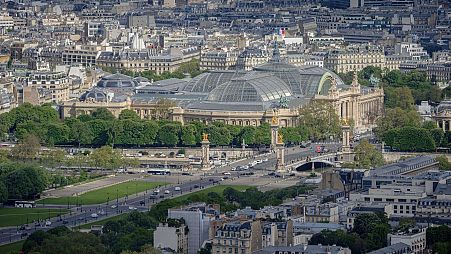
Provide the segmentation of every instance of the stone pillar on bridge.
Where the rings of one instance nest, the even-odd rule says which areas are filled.
[[[344,161],[351,161],[353,160],[352,151],[350,143],[351,133],[351,127],[347,119],[343,119],[342,130],[342,155],[341,160]]]
[[[284,152],[285,152],[283,140],[283,138],[281,134],[278,134],[277,139],[276,148],[275,153],[276,151],[276,171],[280,172],[284,172],[286,171],[285,164],[285,156]]]
[[[277,116],[277,113],[274,109],[273,114],[273,116],[271,122],[271,143],[270,148],[271,152],[276,152],[278,138],[279,120]]]
[[[208,135],[207,133],[203,133],[202,137],[201,146],[202,154],[201,169],[204,170],[208,170],[211,168],[209,159],[210,147],[210,143],[208,139]]]

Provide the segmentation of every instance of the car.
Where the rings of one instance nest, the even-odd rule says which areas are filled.
[[[137,210],[137,208],[132,206],[129,206],[128,209],[131,210]]]
[[[215,179],[213,182],[215,184],[219,182],[219,181]]]
[[[99,215],[105,215],[107,213],[103,210],[102,209],[99,213]]]
[[[268,176],[275,176],[277,174],[275,172],[272,172],[268,173]]]
[[[31,226],[27,225],[25,225],[25,230],[31,230],[32,229]]]
[[[165,190],[164,194],[165,193],[166,194],[170,194],[170,191],[169,190]]]
[[[118,207],[116,205],[112,205],[111,207],[112,209],[116,209]]]
[[[231,175],[231,173],[229,172],[224,172],[223,175]]]
[[[182,172],[182,175],[189,176],[193,175],[192,174],[187,172]]]
[[[199,188],[199,185],[196,184],[192,187],[196,188]]]
[[[50,221],[46,221],[45,224],[45,226],[49,226],[53,223]]]
[[[212,182],[215,180],[213,178],[209,178],[209,181]]]
[[[164,195],[160,195],[159,198],[164,198]]]
[[[286,175],[289,176],[291,177],[296,175],[294,174],[296,173],[290,173]]]
[[[156,191],[155,189],[153,193],[157,194],[161,191],[158,189],[156,189]]]
[[[28,235],[28,233],[27,232],[23,232],[22,234],[21,232],[21,238],[27,237]]]
[[[275,174],[274,177],[279,178],[281,178],[283,176],[279,174]]]
[[[98,218],[99,217],[97,213],[92,213],[91,216],[91,218]]]
[[[243,168],[241,169],[245,170],[249,169],[249,166],[247,165],[245,165],[241,167]]]
[[[150,194],[149,199],[156,199],[159,197],[156,195],[151,195]]]
[[[62,224],[64,225],[70,223],[66,220],[63,220]]]
[[[185,154],[178,154],[177,153],[176,158],[185,158]]]
[[[177,186],[177,187],[174,188],[175,191],[181,191],[181,188]]]
[[[25,225],[23,225],[18,229],[21,230],[25,230]]]
[[[141,200],[143,201],[140,201],[140,205],[145,205],[145,201]]]
[[[259,164],[263,162],[262,160],[257,160],[255,161],[257,165],[258,164]]]
[[[268,158],[265,158],[261,161],[266,162],[268,161]]]

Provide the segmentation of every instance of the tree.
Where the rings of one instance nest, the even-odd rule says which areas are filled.
[[[441,170],[450,171],[451,169],[451,164],[446,156],[447,155],[440,155],[435,158],[439,163],[439,169]]]
[[[442,146],[441,145],[444,138],[444,134],[443,130],[439,129],[440,128],[436,128],[434,129],[429,129],[429,132],[434,141],[436,147]]]
[[[232,137],[228,128],[224,126],[223,127],[219,127],[215,125],[212,125],[206,128],[208,129],[206,130],[209,135],[209,141],[214,145],[223,146],[230,145],[232,141]]]
[[[39,138],[31,134],[26,136],[23,140],[21,140],[19,144],[12,148],[11,153],[12,157],[17,160],[34,160],[38,157],[41,145],[40,144]]]
[[[3,203],[7,201],[8,197],[8,191],[6,186],[1,180],[0,182],[0,203]]]
[[[99,108],[93,112],[92,115],[93,118],[96,119],[108,121],[111,121],[115,119],[114,115],[106,108]]]
[[[72,124],[70,131],[70,135],[71,139],[75,141],[78,145],[78,146],[90,144],[92,143],[94,139],[94,135],[88,123],[77,120],[74,124]]]
[[[333,105],[329,102],[315,100],[300,109],[300,121],[301,125],[305,127],[313,140],[325,140],[331,136],[335,138],[338,137],[341,131],[340,122],[339,116],[337,114]]]
[[[398,130],[397,135],[392,146],[400,151],[414,151],[419,152],[432,151],[436,149],[435,143],[431,135],[428,130],[419,128],[411,127],[403,127]]]
[[[178,144],[179,140],[180,125],[178,124],[164,124],[159,130],[157,135],[159,140],[160,144],[170,146],[174,146]]]
[[[47,129],[46,138],[45,142],[49,145],[58,144],[64,144],[68,142],[69,140],[70,130],[65,124],[61,123],[51,123],[44,125]]]
[[[410,88],[406,87],[387,87],[385,90],[386,99],[385,103],[386,107],[390,108],[394,108],[398,107],[404,110],[413,110],[414,108],[415,101]]]
[[[119,120],[128,120],[139,121],[140,119],[140,118],[136,112],[132,110],[126,109],[124,111],[123,109],[119,115]]]
[[[180,139],[182,144],[186,146],[191,146],[196,144],[196,127],[193,125],[187,124],[189,125],[182,126],[181,131],[181,135]]]
[[[384,164],[384,160],[381,152],[379,151],[372,145],[366,140],[361,141],[355,148],[355,157],[354,159],[359,168],[372,168],[376,167],[381,166]]]
[[[110,146],[102,146],[101,148],[97,149],[94,150],[89,157],[92,165],[106,169],[110,169],[112,170],[120,168],[124,163],[122,156],[119,151],[115,150]]]
[[[398,107],[391,109],[387,109],[384,117],[380,118],[377,122],[376,134],[381,138],[383,138],[385,133],[390,130],[397,128],[408,127],[406,126],[413,127],[417,127],[421,126],[421,118],[417,111],[412,110],[408,111],[402,109]]]

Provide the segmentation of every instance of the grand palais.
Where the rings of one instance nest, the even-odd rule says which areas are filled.
[[[257,126],[265,122],[271,122],[272,116],[277,115],[281,127],[288,126],[292,127],[298,124],[299,109],[312,100],[328,101],[333,103],[338,115],[343,119],[352,119],[356,130],[365,130],[372,127],[376,117],[382,113],[384,94],[382,88],[374,87],[361,87],[355,79],[349,87],[332,71],[317,66],[307,66],[299,67],[288,64],[275,54],[269,62],[257,67],[250,71],[212,71],[203,73],[191,79],[170,79],[153,82],[141,77],[134,78],[121,74],[113,74],[102,77],[95,87],[83,94],[80,98],[65,102],[60,107],[61,116],[65,118],[90,113],[101,107],[107,108],[117,117],[123,109],[130,109],[135,111],[141,118],[156,119],[163,117],[183,124],[195,120],[206,122],[219,121],[232,125]],[[161,107],[165,107],[167,113],[161,114]]]

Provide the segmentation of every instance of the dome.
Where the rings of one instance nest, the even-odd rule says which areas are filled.
[[[97,83],[97,87],[104,88],[132,88],[138,86],[138,82],[130,77],[129,76],[118,73],[114,74],[102,77],[102,79]]]
[[[80,96],[80,101],[88,101],[92,100],[98,102],[107,102],[108,98],[107,94],[103,91],[98,89],[93,89],[93,90],[85,92],[84,94]]]
[[[182,90],[186,92],[201,93],[208,93],[218,86],[234,78],[240,77],[244,75],[244,72],[226,71],[212,71],[205,73],[201,74],[190,80],[187,84]]]
[[[451,101],[449,100],[445,100],[441,102],[440,103],[437,107],[436,110],[437,113],[442,113],[448,111],[450,111],[451,109]]]
[[[244,76],[232,79],[229,81],[220,85],[211,91],[207,99],[208,101],[229,102],[266,102],[276,100],[282,98],[291,96],[290,88],[280,79],[272,75],[268,74],[254,72],[250,72]]]

